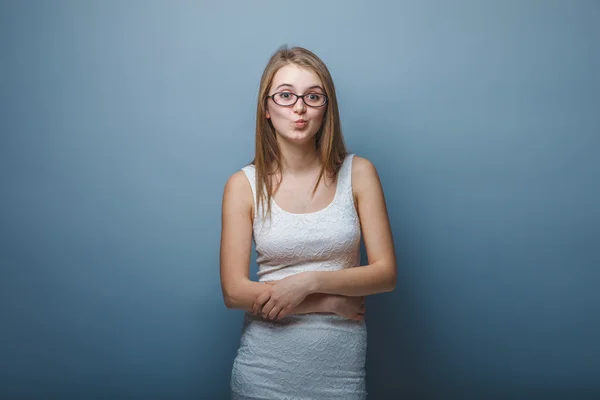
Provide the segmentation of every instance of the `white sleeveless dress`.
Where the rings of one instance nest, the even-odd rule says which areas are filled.
[[[365,399],[367,394],[365,369],[367,342],[367,327],[365,321],[353,321],[337,315],[320,313],[287,316],[279,320],[265,320],[259,315],[253,316],[251,312],[245,312],[239,350],[233,364],[231,380],[231,398],[236,400],[257,399],[301,399],[305,400],[330,399]],[[261,209],[255,209],[255,218],[253,224],[253,237],[256,246],[259,282],[279,280],[291,275],[305,271],[331,271],[360,266],[360,224],[353,200],[351,181],[352,153],[346,157],[340,170],[334,200],[325,208],[314,213],[300,214],[291,213],[282,209],[272,200],[272,219],[263,219]],[[242,168],[251,184],[253,193],[256,200],[255,171],[253,164]]]

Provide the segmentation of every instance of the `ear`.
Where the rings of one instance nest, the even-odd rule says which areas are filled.
[[[265,111],[265,115],[267,119],[270,119],[271,118],[270,114],[268,110],[268,108],[266,108]]]

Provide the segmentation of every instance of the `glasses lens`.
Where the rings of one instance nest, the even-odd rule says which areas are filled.
[[[273,99],[276,103],[280,105],[285,106],[291,105],[295,103],[297,98],[293,93],[287,92],[283,92],[279,93],[276,93],[273,98]]]
[[[325,104],[326,100],[326,96],[322,94],[316,93],[310,93],[310,94],[305,95],[304,100],[308,106],[321,106]]]

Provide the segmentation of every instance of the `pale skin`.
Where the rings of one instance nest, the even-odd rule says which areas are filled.
[[[222,290],[227,307],[251,311],[267,319],[280,319],[288,315],[321,312],[333,313],[357,320],[364,318],[364,296],[392,291],[396,284],[396,261],[391,231],[383,192],[377,171],[371,162],[364,158],[355,156],[352,164],[352,189],[369,265],[335,271],[314,271],[299,273],[280,280],[268,282],[254,282],[249,278],[254,202],[250,184],[242,170],[232,175],[226,183],[223,197],[220,266]],[[311,194],[321,166],[315,148],[315,136],[323,120],[325,108],[309,107],[300,99],[292,106],[280,106],[268,99],[266,117],[270,119],[276,131],[278,145],[282,156],[283,176],[276,179],[281,182],[273,198],[280,207],[292,213],[311,213],[325,208],[334,198],[337,183],[329,178],[321,181],[314,196]],[[284,91],[298,94],[315,93],[324,93],[319,76],[310,70],[291,64],[279,69],[273,79],[269,95]],[[304,120],[304,123],[296,124],[296,120]]]

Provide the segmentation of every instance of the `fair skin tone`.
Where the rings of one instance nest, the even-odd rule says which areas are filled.
[[[352,184],[353,194],[368,258],[368,265],[336,271],[313,271],[296,274],[277,281],[264,283],[249,281],[249,268],[252,236],[253,200],[250,184],[242,171],[235,173],[226,184],[223,199],[221,246],[221,278],[225,301],[228,307],[247,310],[269,319],[280,319],[287,315],[314,312],[331,312],[358,320],[364,316],[363,296],[394,290],[396,282],[396,263],[391,231],[381,184],[375,167],[366,159],[355,156],[352,165]],[[333,199],[337,184],[328,178],[321,181],[314,196],[310,196],[321,166],[315,148],[315,136],[322,123],[326,107],[308,107],[300,98],[294,106],[284,107],[276,104],[269,98],[266,117],[270,119],[276,131],[278,145],[282,156],[283,177],[278,177],[279,185],[273,199],[282,209],[294,213],[311,213],[325,208]],[[308,93],[324,93],[319,77],[311,70],[291,64],[279,69],[273,79],[269,95],[284,91],[301,95]],[[306,122],[296,123],[299,119]]]

